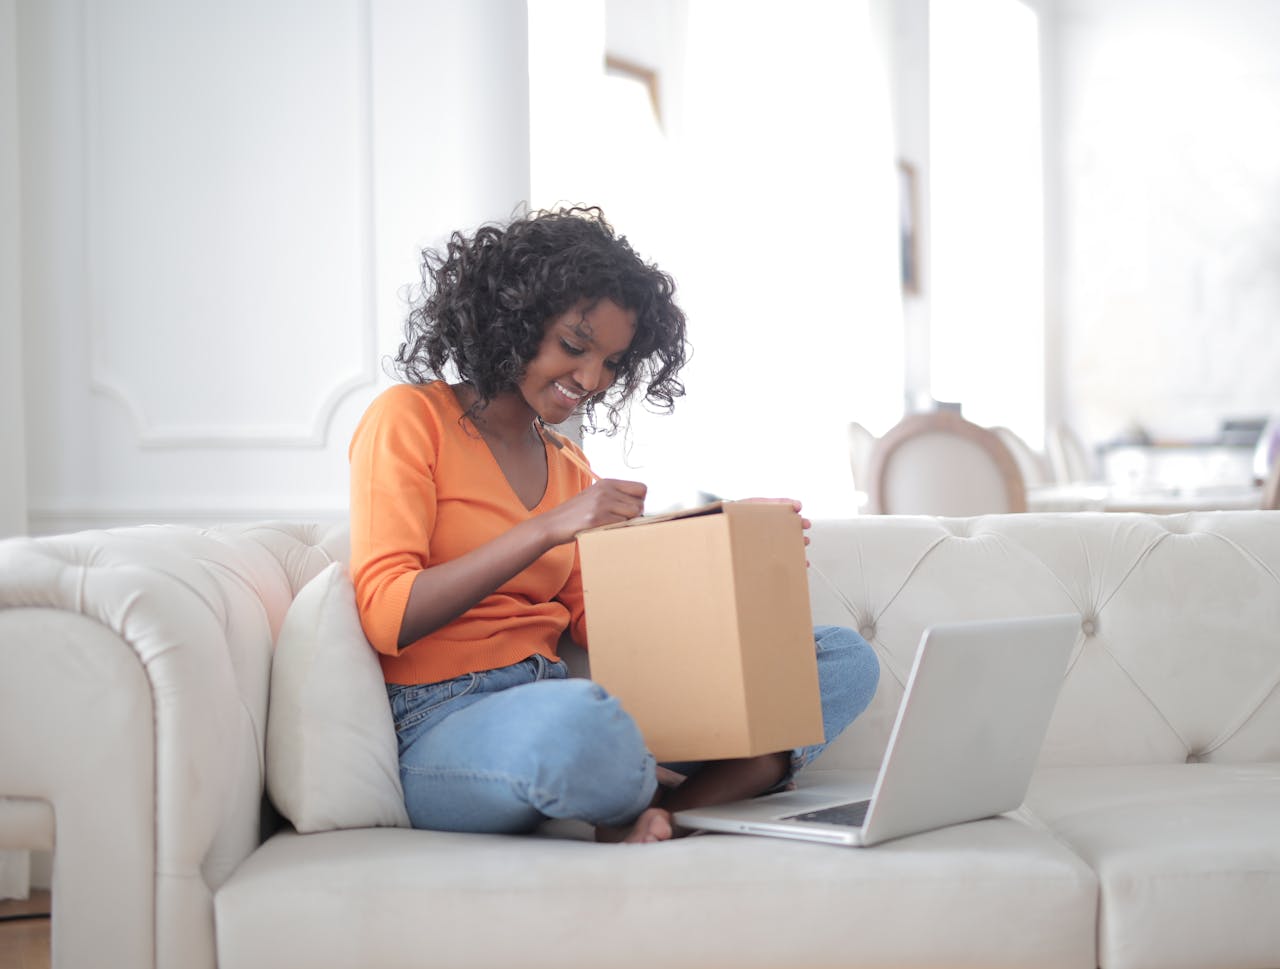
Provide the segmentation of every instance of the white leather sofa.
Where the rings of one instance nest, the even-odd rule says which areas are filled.
[[[386,827],[299,835],[263,811],[264,739],[273,644],[295,592],[348,548],[342,528],[272,524],[204,529],[156,526],[0,543],[0,846],[54,849],[54,963],[59,967],[275,969],[345,967],[674,967],[925,966],[1277,969],[1280,952],[1280,512],[1178,515],[1030,514],[961,519],[877,517],[814,524],[810,553],[814,620],[857,626],[882,659],[881,689],[869,711],[809,770],[863,772],[877,766],[921,630],[934,621],[1078,611],[1081,632],[1027,804],[1013,814],[859,849],[713,834],[651,846],[596,846],[571,825],[530,837],[458,835]]]

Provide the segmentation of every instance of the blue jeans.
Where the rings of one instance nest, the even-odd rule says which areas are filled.
[[[589,680],[569,679],[564,665],[535,655],[519,663],[434,684],[387,686],[399,746],[400,772],[409,817],[414,827],[455,831],[509,833],[529,831],[548,818],[576,819],[611,826],[627,825],[651,804],[656,788],[655,763],[636,726],[614,698]],[[855,631],[825,625],[814,630],[826,741],[792,752],[792,773],[811,761],[870,703],[878,683],[879,667],[873,650]],[[698,765],[679,765],[682,770],[694,770]]]

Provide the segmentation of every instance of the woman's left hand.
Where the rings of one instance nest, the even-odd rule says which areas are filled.
[[[756,497],[742,500],[749,502],[762,503],[782,503],[791,505],[795,512],[798,514],[802,511],[802,503],[798,500],[786,498],[770,498]],[[802,530],[806,531],[811,528],[811,520],[801,516]],[[804,543],[807,547],[810,543],[810,537],[806,534],[804,536]],[[810,563],[806,559],[806,567]]]

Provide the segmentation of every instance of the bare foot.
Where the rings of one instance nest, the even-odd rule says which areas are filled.
[[[686,776],[661,765],[657,765],[655,769],[657,781],[662,788],[672,789],[677,787],[687,779]]]
[[[626,843],[652,843],[671,839],[674,834],[674,826],[669,812],[662,808],[652,807],[643,812],[629,828],[615,828],[599,825],[595,830],[597,842]]]

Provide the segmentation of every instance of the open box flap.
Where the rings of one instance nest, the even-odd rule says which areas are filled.
[[[720,513],[729,502],[720,501],[710,503],[691,508],[653,515],[644,515],[633,519],[597,527],[585,531],[592,532],[650,524],[673,520],[697,517]]]
[[[792,506],[781,500],[718,500],[710,503],[690,508],[652,515],[645,515],[632,519],[584,530],[580,534],[659,523],[668,521],[702,517],[720,513],[733,515],[754,514],[762,510],[782,506],[790,511]]]

